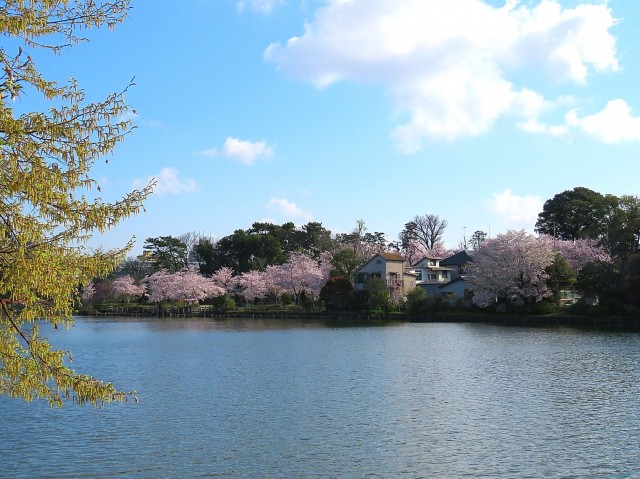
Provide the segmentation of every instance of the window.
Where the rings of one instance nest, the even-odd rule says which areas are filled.
[[[381,264],[382,262],[382,260],[381,259],[377,259],[376,262],[376,264]]]
[[[359,283],[365,283],[368,279],[369,275],[366,273],[358,273],[357,276],[356,282]]]
[[[437,279],[437,275],[435,274],[428,274],[428,280],[431,281],[436,281]]]
[[[467,265],[459,265],[458,268],[458,273],[461,274],[465,274],[467,270]]]
[[[447,271],[442,271],[442,278],[444,279],[448,279],[449,275],[449,272]]]
[[[416,272],[417,276],[416,280],[419,281],[423,280],[422,279],[422,271],[418,271]]]

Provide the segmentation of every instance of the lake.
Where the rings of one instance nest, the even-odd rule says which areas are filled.
[[[140,403],[114,404],[99,409],[68,404],[62,409],[0,397],[0,478],[486,478],[593,478],[640,477],[640,334],[631,333],[593,332],[569,329],[512,328],[479,324],[397,324],[380,327],[329,327],[320,323],[280,322],[276,320],[201,320],[79,319],[71,330],[49,330],[46,334],[55,345],[73,351],[75,370],[111,380],[121,389],[136,389]]]

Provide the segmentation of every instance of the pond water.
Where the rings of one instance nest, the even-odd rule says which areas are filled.
[[[640,334],[589,332],[567,329],[512,328],[477,324],[399,324],[382,327],[329,327],[324,324],[250,320],[147,320],[118,318],[106,320],[80,319],[70,331],[48,331],[47,336],[57,346],[73,350],[75,370],[111,380],[120,388],[138,390],[140,404],[114,404],[101,409],[70,404],[58,411],[45,404],[0,398],[0,478],[410,478],[640,477]]]

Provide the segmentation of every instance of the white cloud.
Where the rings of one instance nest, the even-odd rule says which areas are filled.
[[[236,4],[237,11],[242,13],[248,9],[262,13],[268,13],[283,3],[283,0],[239,0]]]
[[[159,174],[143,179],[136,179],[133,184],[134,188],[140,188],[145,186],[154,180],[156,183],[153,189],[154,194],[159,196],[166,195],[179,195],[195,191],[197,188],[197,184],[194,180],[181,178],[178,169],[167,167],[161,170]]]
[[[608,102],[605,108],[600,112],[580,118],[579,118],[576,110],[572,110],[567,114],[566,119],[567,124],[580,129],[606,143],[611,144],[636,141],[640,140],[640,117],[634,117],[631,113],[631,109],[623,99],[616,99]]]
[[[409,120],[395,128],[393,135],[401,148],[409,152],[419,149],[423,140],[430,137],[450,139],[483,134],[501,118],[514,117],[524,125],[532,121],[539,125],[538,116],[547,102],[530,85],[522,84],[531,75],[555,82],[585,83],[588,73],[619,69],[614,38],[609,31],[616,21],[606,4],[582,4],[572,8],[564,8],[555,0],[543,0],[531,7],[512,0],[498,9],[481,0],[328,0],[327,5],[319,9],[301,36],[289,39],[286,44],[274,43],[265,50],[264,58],[286,74],[308,80],[321,89],[340,81],[384,84],[399,113],[408,113]]]
[[[154,129],[167,129],[167,124],[162,120],[147,120],[143,119],[139,121],[139,124],[147,128]]]
[[[535,119],[531,119],[523,122],[518,123],[518,127],[523,130],[531,133],[540,134],[546,134],[551,136],[558,137],[565,136],[569,130],[567,125],[551,125],[544,123],[542,123]]]
[[[292,218],[299,218],[307,221],[311,221],[313,219],[313,215],[309,212],[300,208],[300,207],[284,198],[271,198],[268,203],[268,207],[279,212],[287,217]]]
[[[274,152],[273,148],[263,141],[252,142],[231,137],[227,137],[222,149],[211,149],[202,151],[201,154],[210,157],[216,157],[223,156],[239,162],[246,165],[252,165],[258,159],[272,157]]]
[[[502,218],[505,223],[512,227],[521,227],[531,229],[537,219],[538,214],[542,210],[544,202],[539,196],[522,196],[514,195],[510,189],[508,189],[500,193],[494,193],[492,199],[485,201],[485,206],[494,214]]]

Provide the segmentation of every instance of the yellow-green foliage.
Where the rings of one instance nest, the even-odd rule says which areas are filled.
[[[118,201],[108,204],[99,198],[90,200],[84,194],[99,187],[89,174],[95,161],[111,152],[134,126],[124,118],[128,110],[122,93],[113,94],[101,103],[85,103],[83,92],[74,81],[62,86],[45,80],[37,70],[33,57],[38,51],[47,54],[83,40],[74,32],[106,24],[110,27],[123,20],[129,7],[129,0],[99,3],[93,1],[7,0],[0,8],[0,34],[23,43],[12,53],[0,47],[0,298],[4,298],[0,316],[0,393],[28,400],[43,398],[60,407],[66,399],[99,404],[113,400],[125,400],[129,395],[115,389],[113,385],[74,372],[69,366],[71,356],[66,352],[52,350],[46,339],[38,336],[37,322],[44,320],[63,326],[69,326],[78,286],[112,272],[132,244],[110,251],[92,251],[84,245],[93,233],[105,231],[141,209],[143,201],[151,191],[151,185],[140,191],[134,191]],[[16,114],[13,106],[27,94],[31,97],[38,94],[52,102],[48,111]]]

